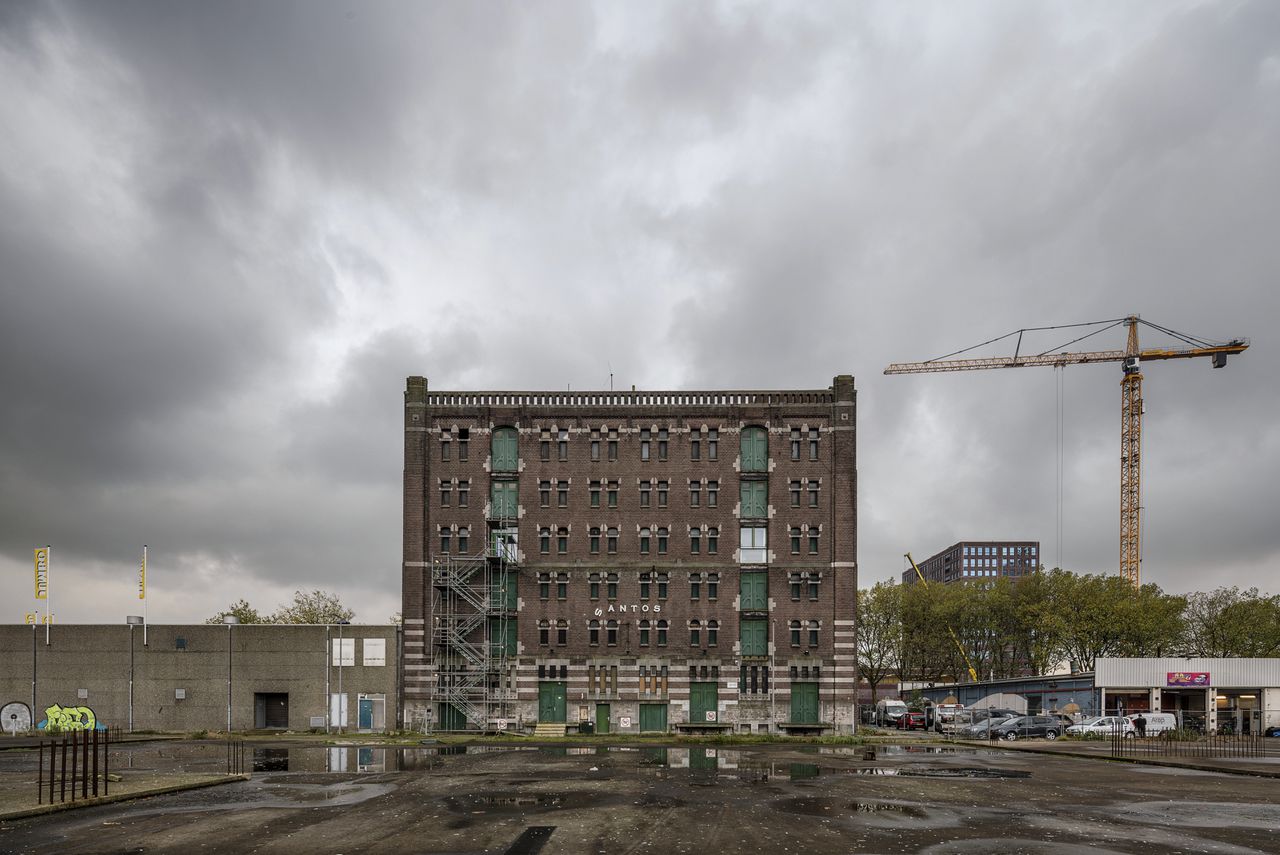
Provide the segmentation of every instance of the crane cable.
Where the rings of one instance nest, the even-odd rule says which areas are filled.
[[[1063,565],[1062,558],[1063,527],[1064,467],[1064,414],[1065,392],[1065,366],[1059,365],[1055,367],[1056,381],[1056,535],[1057,568],[1061,569]]]

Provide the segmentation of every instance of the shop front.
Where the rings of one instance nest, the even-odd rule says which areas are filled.
[[[1203,733],[1259,733],[1280,725],[1280,659],[1121,658],[1099,658],[1096,663],[1095,680],[1102,706],[1108,713],[1125,715],[1137,712],[1160,711],[1175,714],[1180,728]]]

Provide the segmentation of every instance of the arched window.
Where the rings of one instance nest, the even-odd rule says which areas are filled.
[[[616,646],[618,642],[618,620],[609,620],[606,625],[607,635],[607,644],[610,646]]]
[[[668,638],[668,620],[657,620],[657,644],[660,646],[666,646]]]
[[[706,629],[707,641],[707,646],[714,647],[718,645],[718,631],[719,625],[717,620],[712,619],[707,621]]]
[[[516,429],[511,427],[502,427],[494,430],[491,443],[492,472],[518,472],[518,435]]]
[[[647,619],[643,619],[638,622],[639,638],[639,645],[643,647],[649,646],[650,642],[651,622]]]
[[[540,620],[538,623],[539,639],[539,644],[545,646],[549,644],[550,638],[550,622],[547,620]]]
[[[689,623],[689,643],[691,647],[697,647],[701,646],[701,622],[697,619],[692,619]]]
[[[588,626],[589,632],[589,644],[595,646],[599,644],[600,620],[589,620]]]
[[[639,549],[641,554],[648,554],[650,551],[651,529],[647,527],[640,528],[639,541]]]

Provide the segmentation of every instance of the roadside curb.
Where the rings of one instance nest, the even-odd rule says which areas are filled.
[[[192,790],[249,780],[249,776],[245,774],[223,776],[215,779],[163,786],[115,795],[102,796],[44,805],[23,810],[0,813],[0,822],[4,822],[40,816],[63,811],[121,802],[148,797]]]
[[[995,747],[1016,752],[1110,762],[1117,762],[1216,773],[1280,779],[1280,770],[1248,769],[1216,766],[1197,763],[1186,763],[1142,757],[1119,756],[1046,749],[1028,746],[1015,746],[1004,742],[993,746],[987,741],[965,741],[954,743],[987,748]]]

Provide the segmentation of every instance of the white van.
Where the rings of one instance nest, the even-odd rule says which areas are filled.
[[[1168,731],[1176,730],[1178,726],[1175,716],[1171,713],[1149,712],[1131,714],[1125,717],[1132,723],[1140,715],[1146,719],[1145,732],[1146,736],[1158,735]]]
[[[900,717],[907,712],[907,705],[899,699],[884,699],[877,702],[876,707],[875,721],[878,726],[890,726],[895,725]]]

